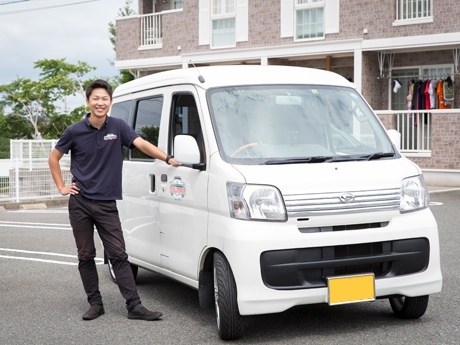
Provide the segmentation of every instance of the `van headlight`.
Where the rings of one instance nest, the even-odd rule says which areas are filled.
[[[429,201],[429,194],[425,184],[424,179],[422,175],[418,175],[413,177],[407,178],[402,181],[401,189],[400,212],[403,213],[419,210],[428,207]]]
[[[279,190],[273,186],[261,185],[252,185],[227,182],[227,190],[230,214],[232,218],[247,220],[283,221],[287,221],[287,215],[283,199]]]

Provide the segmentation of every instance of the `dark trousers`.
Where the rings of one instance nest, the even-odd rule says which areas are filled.
[[[126,299],[126,306],[128,310],[132,310],[135,306],[141,302],[137,290],[131,267],[126,253],[125,244],[116,204],[116,201],[104,201],[88,199],[79,194],[75,195],[71,195],[69,199],[69,217],[76,243],[79,263],[78,267],[88,301],[90,305],[102,305],[102,298],[99,289],[99,280],[95,262],[96,252],[94,241],[94,225],[97,230],[106,254],[112,265],[121,294]]]

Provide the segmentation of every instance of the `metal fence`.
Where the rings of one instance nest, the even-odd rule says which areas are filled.
[[[62,198],[55,185],[48,166],[48,156],[58,140],[10,140],[10,155],[11,161],[8,176],[0,176],[0,202],[18,202],[26,200],[42,199],[47,198]],[[71,179],[70,168],[70,156],[64,155],[60,162],[63,178],[66,184],[70,183]]]

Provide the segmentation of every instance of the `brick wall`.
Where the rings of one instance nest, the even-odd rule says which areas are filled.
[[[326,35],[324,41],[330,41],[354,39],[374,39],[455,32],[460,31],[460,5],[458,0],[434,0],[434,10],[433,23],[412,25],[393,26],[395,16],[395,0],[340,0],[340,33]],[[167,56],[177,54],[177,45],[182,47],[181,53],[190,53],[210,50],[208,45],[198,46],[198,0],[193,1],[184,1],[183,11],[162,14],[163,36],[163,49],[153,49],[140,51],[136,49],[130,50],[131,55],[122,55],[117,51],[117,60]],[[294,42],[293,37],[287,38],[280,38],[280,0],[249,0],[248,5],[249,29],[247,42],[237,42],[235,49],[269,46],[277,46],[308,43],[308,41],[300,42]],[[139,0],[139,14],[152,13],[151,6],[151,0]],[[121,47],[128,43],[126,36],[120,37],[116,34]],[[157,6],[156,12],[169,8],[169,3],[163,6],[160,2]],[[363,34],[364,27],[368,30],[368,34]],[[138,17],[131,19],[138,22]],[[123,20],[117,20],[117,25]]]

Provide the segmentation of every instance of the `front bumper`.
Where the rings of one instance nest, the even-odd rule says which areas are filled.
[[[364,273],[374,273],[376,277],[375,286],[377,298],[396,295],[419,296],[441,292],[442,282],[437,224],[429,208],[416,212],[402,215],[397,212],[384,212],[362,215],[346,215],[338,217],[319,217],[311,220],[309,226],[316,226],[373,222],[377,220],[387,225],[378,228],[352,229],[345,231],[311,232],[299,231],[306,226],[290,220],[286,223],[250,222],[227,219],[219,224],[222,231],[213,235],[221,238],[222,247],[217,246],[226,256],[232,268],[238,291],[238,307],[241,315],[261,314],[281,312],[297,305],[327,303],[328,293],[324,277]]]

